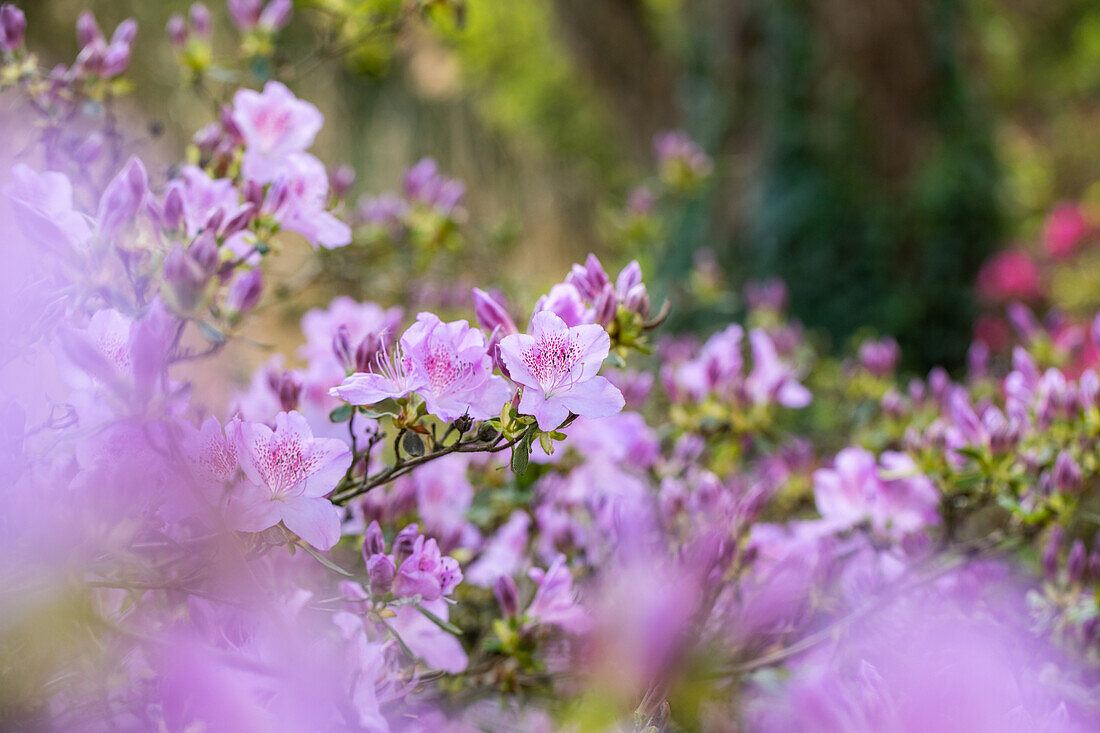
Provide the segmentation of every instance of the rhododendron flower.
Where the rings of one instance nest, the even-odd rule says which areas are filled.
[[[135,157],[131,157],[124,168],[109,182],[100,198],[97,214],[98,230],[100,235],[107,238],[117,236],[122,230],[131,225],[142,211],[150,194],[148,175],[142,161]]]
[[[460,673],[467,668],[468,658],[459,640],[443,629],[413,606],[405,605],[395,609],[397,615],[391,622],[392,627],[412,653],[424,661],[430,668],[442,670],[454,674]],[[449,608],[445,601],[441,600],[429,601],[420,604],[426,609],[443,620],[448,620]]]
[[[593,322],[595,314],[593,310],[587,306],[579,291],[573,284],[567,282],[554,285],[548,294],[540,297],[535,306],[534,314],[547,310],[557,315],[566,325],[571,327]]]
[[[334,488],[350,464],[351,454],[345,442],[334,439],[315,438],[307,420],[298,412],[281,412],[276,416],[274,430],[261,423],[245,423],[240,428],[240,462],[248,481],[240,483],[232,492],[231,523],[239,531],[258,532],[282,522],[287,528],[318,549],[327,550],[337,543],[340,536],[340,509],[325,498]]]
[[[753,369],[746,380],[745,385],[748,396],[755,404],[764,404],[774,401],[788,408],[802,408],[809,404],[812,398],[810,392],[796,380],[792,369],[779,359],[773,342],[766,332],[760,329],[754,329],[749,335],[753,359]]]
[[[394,582],[393,590],[396,596],[405,597],[419,596],[426,601],[433,601],[451,593],[464,578],[457,561],[450,557],[442,555],[434,538],[427,538],[419,534],[416,538],[410,555],[400,563]],[[395,541],[395,554],[398,549]]]
[[[244,140],[245,151],[242,163],[242,175],[259,183],[270,183],[284,170],[293,156],[302,153],[310,147],[323,123],[323,116],[314,105],[298,99],[286,86],[276,81],[267,81],[262,93],[243,88],[234,95],[232,119]]]
[[[1071,255],[1080,241],[1088,234],[1089,226],[1080,209],[1073,202],[1064,202],[1055,207],[1049,214],[1044,224],[1042,239],[1044,249],[1052,258],[1063,258]]]
[[[212,228],[216,231],[220,224],[234,218],[242,207],[239,195],[231,180],[227,178],[212,179],[204,170],[195,166],[185,166],[181,171],[180,177],[169,182],[165,197],[165,208],[167,213],[169,197],[178,196],[182,207],[182,221],[186,234],[190,237],[195,237],[200,231]]]
[[[378,363],[383,374],[357,373],[350,376],[330,393],[353,404],[372,404],[388,398],[398,398],[415,391],[423,396],[429,412],[444,420],[454,420],[466,414],[475,419],[484,419],[497,414],[510,393],[506,381],[492,374],[492,360],[483,333],[470,327],[465,320],[443,323],[436,315],[424,312],[418,315],[418,320],[402,336],[391,365],[379,358]]]
[[[911,459],[905,454],[887,451],[883,453],[881,470],[872,453],[862,448],[852,447],[838,452],[832,469],[819,469],[813,474],[815,503],[827,526],[837,529],[845,529],[868,519],[877,531],[901,535],[918,530],[927,524],[938,523],[937,510],[939,495],[931,481],[919,473]]]
[[[404,182],[404,192],[409,199],[429,206],[442,216],[449,216],[462,204],[465,193],[465,185],[460,181],[447,178],[440,173],[436,161],[431,158],[424,158],[406,171]]]
[[[485,419],[500,413],[501,406],[510,398],[511,393],[504,379],[492,374],[493,364],[484,335],[480,330],[470,327],[465,320],[444,323],[434,314],[423,312],[417,315],[417,321],[402,335],[401,342],[406,357],[413,360],[426,377],[426,383],[421,392],[429,412],[444,420],[450,421],[465,415],[475,419]]]
[[[85,217],[74,209],[72,184],[64,174],[53,172],[38,173],[24,164],[17,164],[11,168],[11,182],[3,187],[1,192],[15,204],[15,220],[20,230],[31,244],[55,251],[62,250],[63,254],[83,244],[91,236],[91,227]]]
[[[571,572],[566,565],[564,555],[558,555],[547,569],[532,568],[528,574],[538,585],[535,595],[526,611],[526,617],[532,622],[539,624],[554,625],[569,633],[582,634],[588,631],[592,625],[592,620],[586,610],[578,604],[572,585],[573,581]]]
[[[315,249],[319,246],[330,249],[344,246],[350,243],[352,236],[350,227],[327,210],[328,186],[328,175],[322,163],[312,155],[303,153],[288,156],[280,173],[272,185],[260,211],[272,216],[282,228],[302,235]]]
[[[241,421],[236,418],[229,421],[223,429],[216,417],[210,416],[197,431],[187,423],[183,423],[187,432],[182,444],[183,456],[191,468],[192,476],[202,489],[220,489],[237,476],[240,466],[238,457],[241,443]]]
[[[995,300],[1004,300],[1014,298],[1027,299],[1040,297],[1041,293],[1040,276],[1038,266],[1028,254],[1020,250],[1008,250],[993,255],[982,267],[977,278],[978,288],[985,296]]]
[[[596,376],[610,350],[610,339],[603,327],[593,324],[570,327],[553,312],[543,311],[532,316],[530,334],[517,334],[504,338],[500,344],[500,352],[513,380],[525,387],[518,409],[521,413],[535,416],[540,430],[553,430],[564,422],[571,413],[590,418],[604,417],[620,412],[625,403],[621,393],[605,377]]]

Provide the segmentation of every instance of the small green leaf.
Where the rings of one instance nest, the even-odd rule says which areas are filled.
[[[402,447],[409,455],[417,457],[424,455],[425,451],[424,442],[416,432],[407,431],[402,439]]]
[[[513,471],[517,476],[521,476],[525,474],[528,468],[532,442],[537,431],[537,427],[533,425],[527,429],[522,438],[515,445],[512,450],[511,466]]]
[[[396,417],[402,412],[402,408],[394,399],[388,399],[371,406],[361,406],[358,408],[360,413],[368,417],[375,419],[381,419],[385,417]]]
[[[462,636],[462,630],[453,624],[441,618],[419,604],[415,606],[422,614],[446,632],[450,633],[456,636]]]
[[[348,404],[343,404],[332,410],[329,416],[330,421],[334,423],[341,423],[347,421],[351,418],[353,411],[353,407]]]
[[[199,331],[206,340],[214,344],[224,344],[227,340],[226,335],[210,324],[199,320],[198,325]]]

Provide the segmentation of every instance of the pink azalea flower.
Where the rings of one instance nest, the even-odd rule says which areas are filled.
[[[329,249],[345,246],[350,243],[352,236],[350,227],[327,210],[327,203],[329,182],[327,172],[322,163],[314,156],[304,153],[288,155],[281,171],[273,183],[261,208],[261,212],[272,216],[282,228],[302,235],[315,249],[319,246]]]
[[[455,674],[461,673],[466,669],[468,658],[459,640],[442,629],[413,606],[406,605],[395,608],[396,615],[390,623],[407,647],[429,667]],[[443,599],[421,603],[425,608],[443,620],[448,620],[449,606]]]
[[[246,423],[240,427],[240,463],[248,479],[233,490],[231,522],[236,530],[258,532],[281,523],[317,549],[326,550],[336,544],[340,535],[340,510],[326,498],[349,466],[351,456],[347,446],[340,440],[315,438],[307,420],[298,412],[280,412],[275,419],[275,431],[261,423]]]
[[[430,413],[448,421],[467,415],[475,419],[485,419],[496,414],[511,395],[507,383],[500,377],[492,375],[492,361],[483,333],[471,327],[463,320],[445,323],[432,313],[418,314],[417,322],[403,333],[391,364],[380,358],[378,365],[383,374],[357,373],[350,376],[330,393],[353,404],[373,404],[385,399],[402,397],[413,391],[421,393]]]
[[[401,308],[396,307],[385,309],[373,302],[359,302],[347,296],[341,296],[332,300],[328,307],[311,309],[301,318],[301,328],[307,342],[298,349],[299,356],[312,364],[321,363],[336,368],[343,375],[344,365],[338,361],[333,351],[333,341],[342,325],[347,331],[347,336],[353,350],[367,335],[386,336],[396,329],[402,318]]]
[[[231,220],[241,207],[240,198],[231,180],[227,178],[213,179],[197,166],[185,166],[181,172],[181,178],[171,181],[168,186],[168,191],[178,190],[183,207],[183,222],[185,231],[189,237],[194,237],[202,230],[210,228],[212,222]]]
[[[91,228],[86,218],[74,209],[72,184],[64,174],[52,172],[39,173],[23,164],[17,164],[11,170],[12,181],[1,190],[15,205],[15,220],[20,230],[32,245],[66,253],[84,243],[91,236]]]
[[[906,534],[938,521],[937,510],[939,495],[931,481],[919,473],[911,459],[904,454],[887,451],[883,454],[881,470],[873,453],[858,447],[850,447],[837,454],[833,468],[816,470],[813,477],[815,503],[827,526],[837,529],[845,529],[868,519],[876,530],[893,534]]]
[[[532,317],[530,333],[507,336],[500,342],[500,352],[513,380],[525,387],[518,411],[535,417],[540,430],[553,430],[566,420],[571,412],[584,417],[594,418],[605,417],[620,412],[625,403],[621,393],[605,378],[596,375],[609,352],[610,340],[606,331],[598,325],[592,324],[569,327],[559,316],[549,311],[541,311]]]
[[[760,329],[754,329],[749,335],[753,358],[753,369],[745,383],[747,394],[754,404],[764,404],[774,401],[788,408],[803,408],[811,402],[811,392],[797,381],[790,366],[782,362],[777,355],[774,344],[766,332]]]
[[[406,355],[417,363],[428,381],[422,391],[429,413],[448,421],[467,415],[475,419],[485,419],[500,413],[501,406],[510,398],[511,393],[504,379],[492,374],[493,364],[484,335],[480,330],[470,327],[465,320],[444,323],[434,314],[423,312],[418,314],[417,321],[403,335],[401,341]]]
[[[1066,257],[1073,253],[1079,242],[1088,234],[1089,228],[1088,223],[1077,206],[1069,202],[1064,202],[1055,207],[1049,214],[1044,224],[1042,239],[1045,251],[1052,257],[1057,258]]]
[[[469,567],[465,577],[471,584],[486,588],[492,587],[493,583],[501,576],[513,576],[523,565],[529,535],[530,517],[526,512],[516,509],[507,522],[502,526],[488,543],[475,563]]]
[[[276,81],[268,81],[262,93],[247,89],[240,89],[234,97],[232,118],[245,141],[245,151],[241,170],[245,177],[260,183],[270,183],[284,170],[293,156],[302,153],[310,147],[323,122],[323,116],[314,105],[298,99],[287,87]]]
[[[1020,250],[1009,250],[995,254],[983,264],[977,278],[978,288],[986,297],[996,300],[1005,300],[1014,298],[1027,299],[1036,298],[1041,295],[1040,275],[1038,266],[1028,254]]]
[[[201,489],[215,489],[210,492],[211,498],[217,497],[226,484],[237,476],[240,466],[239,462],[241,421],[236,418],[229,421],[223,429],[216,417],[211,416],[206,419],[200,429],[196,430],[187,423],[183,423],[187,432],[182,444],[184,457],[191,469],[193,477]]]
[[[537,624],[555,625],[567,632],[577,634],[585,633],[591,628],[592,622],[590,616],[576,601],[576,595],[572,586],[572,575],[565,563],[565,556],[558,555],[547,570],[532,568],[528,574],[538,585],[535,595],[526,612],[527,618]]]
[[[433,601],[450,594],[463,579],[463,575],[457,561],[450,557],[442,555],[435,539],[427,539],[422,535],[418,535],[415,540],[411,554],[400,564],[394,582],[393,593],[400,597],[410,597],[419,596],[426,601]]]

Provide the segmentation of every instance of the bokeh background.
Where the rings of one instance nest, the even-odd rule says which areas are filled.
[[[974,287],[980,266],[1001,247],[1040,249],[1045,219],[1060,202],[1071,201],[1093,227],[1099,219],[1100,0],[466,0],[463,9],[393,35],[328,24],[333,10],[376,19],[393,12],[399,0],[313,0],[296,3],[295,19],[282,34],[276,59],[294,90],[326,112],[318,155],[347,163],[356,170],[355,197],[399,188],[403,170],[423,156],[434,156],[443,171],[467,182],[466,219],[457,244],[429,254],[353,247],[315,257],[307,251],[283,260],[301,297],[270,305],[258,341],[288,344],[302,310],[344,292],[360,298],[469,311],[469,285],[490,283],[525,304],[562,277],[569,264],[593,250],[613,269],[632,256],[641,259],[656,298],[673,301],[672,328],[707,330],[728,321],[740,309],[738,294],[748,280],[777,275],[788,283],[791,309],[824,344],[839,348],[868,331],[897,336],[910,369],[962,363],[979,312],[1000,306],[983,300]],[[105,29],[132,15],[141,23],[136,56],[150,62],[130,69],[138,91],[129,100],[149,122],[149,144],[181,148],[214,113],[219,89],[179,90],[179,68],[162,30],[172,12],[187,12],[185,0],[37,0],[25,3],[34,49],[46,60],[71,59],[78,50],[72,28],[79,10],[91,8]],[[684,129],[714,159],[714,172],[697,191],[660,202],[659,226],[641,236],[625,236],[616,219],[633,187],[654,176],[653,135],[668,129]],[[1042,292],[1023,295],[1079,313],[1095,308],[1100,290],[1100,260],[1086,252],[1062,272],[1044,270]],[[222,3],[212,1],[215,48],[238,43]]]

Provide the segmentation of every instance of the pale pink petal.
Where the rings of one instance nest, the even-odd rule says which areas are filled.
[[[297,497],[284,503],[282,510],[282,519],[287,528],[314,547],[320,550],[327,550],[334,546],[340,539],[341,510],[326,499],[302,497]]]

